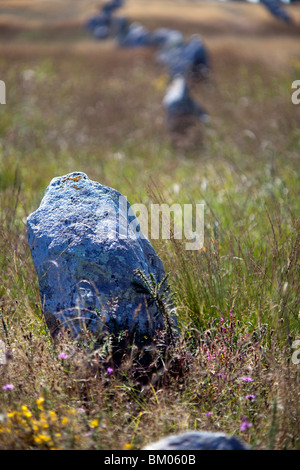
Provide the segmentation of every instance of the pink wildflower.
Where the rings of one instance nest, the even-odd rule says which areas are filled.
[[[252,427],[252,424],[246,420],[248,419],[244,417],[242,420],[240,427],[241,432],[242,431],[245,431],[251,427]]]
[[[254,394],[249,394],[245,396],[245,399],[251,400],[255,400],[255,398],[256,398]]]
[[[7,384],[5,384],[2,388],[4,389],[2,390],[7,390],[12,391],[14,389],[14,385],[10,383]]]
[[[70,357],[68,355],[64,353],[60,353],[58,357],[61,359],[67,359]]]
[[[242,376],[241,380],[247,382],[252,382],[253,380],[251,377],[247,376],[243,377]]]

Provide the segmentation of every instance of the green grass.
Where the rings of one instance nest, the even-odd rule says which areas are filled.
[[[208,35],[214,67],[211,81],[193,87],[193,94],[211,113],[211,123],[193,144],[174,148],[167,133],[161,101],[165,90],[163,71],[155,62],[152,51],[119,51],[112,43],[96,44],[74,30],[74,43],[44,40],[37,29],[2,51],[1,78],[7,83],[7,104],[0,107],[0,338],[7,344],[7,365],[0,365],[0,449],[137,449],[164,435],[190,429],[219,430],[238,435],[256,449],[300,449],[299,366],[291,361],[294,340],[299,339],[299,176],[300,108],[291,104],[291,82],[299,77],[299,58],[292,53],[298,32],[279,29],[287,44],[266,61],[261,41],[272,51],[277,32],[269,27],[267,33],[256,39],[246,36],[239,42],[239,30]],[[129,203],[205,204],[205,239],[203,249],[189,252],[184,249],[184,240],[153,240],[153,245],[163,260],[174,299],[181,335],[179,343],[167,345],[163,333],[148,354],[150,365],[143,364],[138,350],[126,344],[126,337],[117,339],[124,350],[122,360],[114,364],[115,339],[109,338],[96,353],[80,348],[64,335],[54,344],[42,316],[37,280],[26,239],[26,217],[37,208],[51,178],[72,171],[84,171],[91,178],[116,189],[128,197]],[[183,27],[190,35],[194,32],[194,24],[186,20]],[[239,426],[245,418],[252,425],[242,432]],[[14,384],[14,390],[2,390],[6,384]],[[59,359],[61,351],[69,355],[68,359]],[[241,379],[249,376],[254,380],[247,382]],[[180,19],[173,20],[180,30]]]

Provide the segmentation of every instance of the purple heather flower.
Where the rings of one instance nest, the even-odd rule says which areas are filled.
[[[211,412],[207,412],[206,415],[207,417],[211,417],[213,413]]]
[[[251,427],[252,427],[252,424],[249,422],[244,418],[243,419],[241,423],[240,428],[241,431],[245,431]]]
[[[253,380],[251,377],[247,376],[243,377],[242,376],[241,380],[247,382],[252,382]]]
[[[107,369],[107,373],[110,374],[113,372],[113,368],[109,367]]]
[[[256,399],[254,398],[256,398],[254,394],[249,394],[245,396],[245,399],[254,400]]]
[[[70,357],[68,355],[64,353],[60,353],[58,357],[61,359],[67,359]]]
[[[4,389],[2,390],[7,390],[12,391],[14,389],[14,385],[10,383],[7,384],[5,384],[2,388]]]

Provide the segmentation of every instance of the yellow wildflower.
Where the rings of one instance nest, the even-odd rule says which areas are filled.
[[[43,397],[39,397],[36,401],[37,407],[38,405],[39,410],[43,411],[44,409],[42,405],[44,403],[45,399]]]
[[[43,443],[51,443],[53,445],[52,441],[50,436],[43,434],[39,434],[36,436],[34,436],[34,440],[35,442],[40,444]]]
[[[29,418],[30,417],[32,417],[32,414],[28,409],[26,405],[23,405],[21,408],[24,415],[25,416]]]
[[[91,421],[90,420],[89,424],[91,428],[94,428],[98,426],[99,422],[99,420],[97,419],[95,419]]]
[[[128,450],[132,449],[132,444],[131,443],[127,443],[123,446],[123,450]]]
[[[34,431],[38,431],[39,429],[38,424],[37,426],[36,421],[35,421],[33,422],[32,423],[32,428]]]
[[[49,411],[49,415],[50,415],[51,422],[53,422],[57,420],[57,415],[55,411]]]
[[[67,424],[68,420],[68,418],[67,417],[63,417],[61,421],[62,426],[63,425]]]
[[[47,428],[49,427],[48,423],[47,416],[44,412],[41,412],[40,415],[40,424],[43,428]]]

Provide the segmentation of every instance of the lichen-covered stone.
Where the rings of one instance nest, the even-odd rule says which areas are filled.
[[[168,436],[156,442],[147,445],[143,450],[181,450],[185,451],[192,450],[250,450],[249,446],[234,436],[231,436],[221,432],[192,431],[180,434]]]
[[[161,281],[164,275],[163,265],[150,243],[142,234],[136,218],[126,198],[117,191],[90,180],[85,173],[75,172],[52,180],[46,191],[39,208],[27,218],[27,237],[38,278],[42,306],[47,323],[54,336],[60,325],[66,326],[75,337],[88,330],[100,337],[104,331],[116,333],[126,330],[133,332],[140,338],[152,336],[157,329],[163,328],[163,318],[150,298],[139,290],[134,284],[137,268],[147,276],[152,273],[157,281]]]

